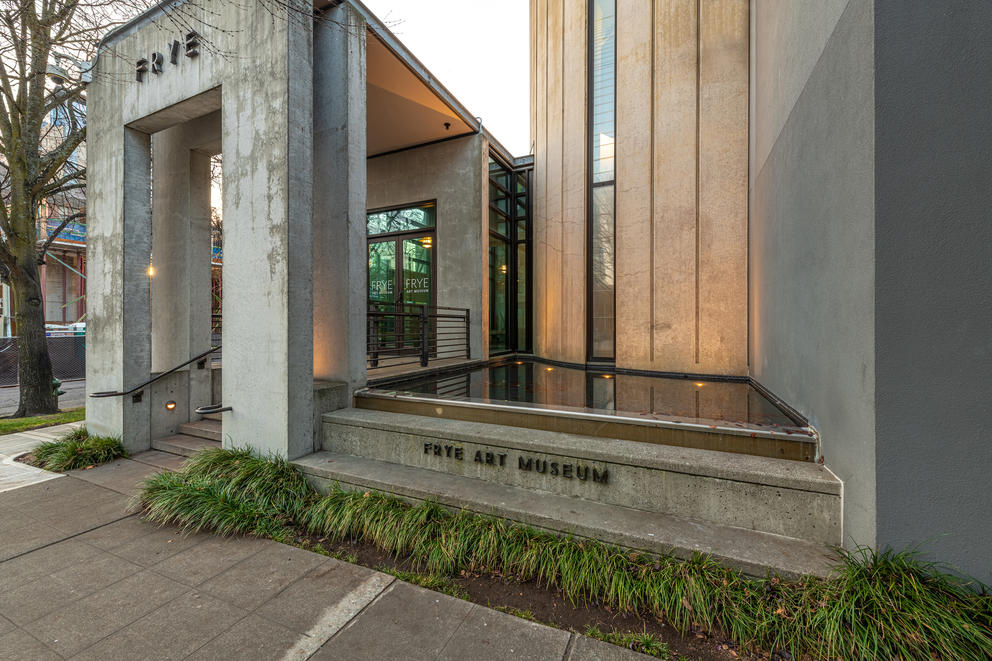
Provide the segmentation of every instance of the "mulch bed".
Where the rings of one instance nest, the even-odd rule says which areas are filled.
[[[495,575],[464,573],[451,579],[469,595],[469,601],[492,608],[507,607],[530,612],[537,621],[562,629],[583,633],[592,625],[605,632],[611,631],[640,633],[647,632],[669,645],[675,660],[681,656],[700,661],[727,661],[735,659],[769,659],[767,655],[754,656],[741,651],[731,640],[697,631],[684,635],[672,627],[655,619],[613,612],[610,608],[593,603],[573,605],[558,592],[546,588],[534,581],[522,582]],[[356,554],[358,564],[374,569],[385,567],[403,571],[417,571],[409,559],[399,559],[367,543],[350,541],[335,541],[308,534],[300,534],[295,541],[304,548],[320,545],[327,551],[344,555]],[[776,654],[773,659],[787,659]]]

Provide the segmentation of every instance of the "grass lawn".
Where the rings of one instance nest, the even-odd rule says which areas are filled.
[[[56,414],[19,418],[0,418],[0,435],[5,435],[40,428],[85,420],[85,406],[62,411]]]

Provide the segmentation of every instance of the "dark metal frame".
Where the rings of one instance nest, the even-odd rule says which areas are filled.
[[[614,281],[614,325],[613,334],[614,348],[612,356],[604,357],[594,355],[593,327],[593,230],[594,226],[593,211],[593,196],[594,188],[613,185],[613,243],[614,275],[616,267],[616,174],[617,152],[614,146],[614,172],[612,181],[594,183],[594,166],[593,162],[595,137],[593,130],[594,105],[594,68],[593,19],[596,0],[587,0],[587,24],[586,28],[587,44],[586,54],[587,58],[586,157],[587,168],[586,211],[586,295],[587,361],[592,362],[614,363],[616,355],[616,281]],[[617,42],[618,22],[616,18],[616,8],[617,0],[614,0],[614,67],[618,67],[617,56]],[[614,145],[616,145],[617,124],[616,119],[616,71],[614,71],[613,115],[614,119]]]
[[[370,301],[368,306],[367,341],[367,370],[382,367],[395,367],[419,363],[420,367],[427,367],[431,359],[454,358],[458,357],[471,358],[470,343],[471,331],[470,310],[462,308],[440,307],[411,304],[404,304],[400,310],[387,311],[372,309],[383,304]],[[394,347],[382,343],[379,333],[379,322],[387,318],[402,320],[402,325],[394,320]],[[408,339],[416,339],[417,346],[407,346],[407,322],[410,318],[417,321],[417,335]],[[403,362],[390,362],[386,365],[381,365],[380,360],[418,356],[415,360]],[[396,332],[395,328],[402,328],[402,333]]]
[[[533,332],[533,224],[532,165],[516,168],[491,149],[489,157],[509,173],[509,190],[504,189],[508,196],[508,231],[506,235],[502,235],[492,229],[492,223],[490,219],[488,236],[506,241],[508,247],[507,300],[507,348],[494,353],[490,350],[490,356],[497,356],[517,352],[526,352],[531,349]],[[518,290],[516,285],[518,278],[517,255],[519,244],[525,244],[525,294],[526,298],[525,313],[525,346],[520,346],[518,335]],[[520,195],[516,188],[517,178],[520,174],[526,178],[526,192],[522,194],[526,197],[526,220],[525,235],[523,239],[518,238],[517,225],[520,218],[517,214],[517,202]],[[493,185],[488,170],[486,174],[489,185]],[[490,290],[490,300],[485,302],[488,307],[491,303],[493,294]],[[493,210],[491,203],[487,200],[491,214]],[[484,249],[489,251],[488,242]],[[485,332],[491,332],[488,327]]]
[[[367,211],[366,216],[373,214],[396,210],[410,209],[433,205],[435,210],[435,225],[430,228],[422,228],[383,233],[369,236],[366,228],[366,258],[369,245],[373,243],[393,242],[396,247],[395,255],[396,261],[396,267],[394,273],[394,299],[391,304],[395,309],[402,306],[403,311],[408,307],[413,308],[419,304],[405,304],[397,300],[402,298],[403,262],[403,253],[401,249],[403,241],[429,235],[431,239],[431,249],[433,253],[431,261],[431,298],[428,307],[436,308],[438,291],[437,282],[438,245],[437,238],[437,225],[439,221],[437,199],[371,209]],[[402,344],[405,340],[397,334],[396,340],[398,349],[402,349]],[[380,305],[387,305],[381,302],[374,302]],[[401,318],[397,315],[395,324]],[[411,352],[420,351],[416,347]]]

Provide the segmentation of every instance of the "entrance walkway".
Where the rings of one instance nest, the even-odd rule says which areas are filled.
[[[582,636],[540,625],[396,580],[391,576],[268,540],[218,537],[210,534],[182,535],[175,528],[155,526],[126,511],[140,479],[162,468],[175,468],[183,458],[152,450],[114,463],[0,493],[0,659],[258,659],[313,659],[347,661],[398,659],[631,660],[647,657]]]

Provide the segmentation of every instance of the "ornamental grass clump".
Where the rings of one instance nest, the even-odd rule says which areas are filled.
[[[34,450],[32,465],[51,471],[59,472],[90,467],[109,462],[128,455],[119,438],[114,437],[89,435],[85,428],[76,428],[56,440],[43,443]]]
[[[725,634],[746,649],[790,652],[793,658],[836,659],[992,659],[992,598],[984,586],[964,582],[911,553],[877,552],[867,549],[843,554],[837,573],[829,579],[809,577],[790,582],[777,577],[751,578],[700,553],[686,559],[636,552],[596,541],[559,535],[464,511],[455,513],[431,501],[414,504],[377,492],[346,491],[335,484],[323,497],[287,461],[260,458],[246,450],[216,450],[199,453],[179,473],[155,475],[147,480],[138,500],[149,518],[193,531],[205,530],[289,539],[301,531],[335,540],[358,540],[410,561],[415,569],[437,577],[453,576],[466,569],[523,581],[536,581],[565,595],[572,603],[594,603],[614,610],[662,618],[683,633],[695,628]]]

